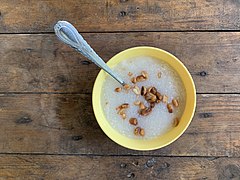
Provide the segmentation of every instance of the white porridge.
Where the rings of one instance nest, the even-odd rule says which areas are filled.
[[[141,56],[130,59],[126,59],[113,68],[125,81],[127,84],[124,88],[115,80],[108,75],[103,85],[102,94],[103,92],[102,101],[102,105],[107,119],[112,127],[116,129],[120,133],[131,138],[139,138],[150,139],[162,135],[177,125],[181,118],[185,105],[185,100],[186,96],[184,87],[181,79],[171,66],[164,62],[150,57]]]

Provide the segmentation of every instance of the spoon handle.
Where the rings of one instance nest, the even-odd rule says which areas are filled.
[[[55,32],[57,36],[61,41],[70,46],[97,65],[97,66],[101,68],[105,71],[115,79],[121,84],[124,85],[125,83],[119,76],[116,72],[112,71],[106,64],[97,54],[83,38],[78,32],[76,28],[73,25],[66,21],[58,21],[54,27]]]

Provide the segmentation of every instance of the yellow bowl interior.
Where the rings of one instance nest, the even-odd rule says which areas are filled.
[[[93,107],[94,113],[98,123],[107,136],[114,141],[120,145],[130,149],[139,150],[152,150],[156,149],[161,148],[171,143],[181,136],[186,129],[189,125],[191,121],[195,111],[196,101],[196,92],[194,83],[192,78],[190,74],[186,68],[181,61],[171,54],[163,50],[157,48],[151,47],[142,46],[128,49],[119,53],[110,59],[107,63],[109,67],[114,67],[120,62],[127,59],[138,56],[150,56],[160,60],[166,62],[174,68],[181,78],[185,87],[186,91],[186,103],[184,111],[180,121],[179,125],[163,135],[152,139],[147,140],[139,139],[132,139],[120,134],[118,131],[112,128],[105,116],[101,103],[102,87],[104,83],[105,79],[108,74],[102,70],[99,73],[95,81],[92,98]]]

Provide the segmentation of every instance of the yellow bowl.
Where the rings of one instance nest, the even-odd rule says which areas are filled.
[[[194,83],[192,78],[186,67],[185,67],[181,61],[171,54],[163,50],[157,48],[151,47],[142,46],[128,49],[121,52],[116,55],[109,60],[107,64],[111,67],[115,66],[120,62],[124,60],[138,56],[149,56],[167,62],[170,66],[174,68],[181,78],[185,87],[186,91],[186,103],[184,111],[180,121],[179,125],[163,135],[152,139],[147,140],[141,139],[132,139],[125,136],[121,134],[111,126],[105,116],[101,103],[102,88],[105,79],[107,75],[102,69],[96,78],[93,90],[92,100],[94,113],[99,125],[108,137],[120,145],[130,149],[139,150],[152,150],[156,149],[161,148],[168,145],[174,141],[182,135],[189,125],[193,117],[195,111],[196,103],[196,92]]]

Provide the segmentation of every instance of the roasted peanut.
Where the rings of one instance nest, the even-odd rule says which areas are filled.
[[[125,109],[120,109],[118,112],[118,114],[123,115],[125,113]]]
[[[136,126],[138,123],[137,119],[135,118],[130,118],[129,121],[130,124]]]
[[[140,115],[145,116],[149,115],[151,113],[152,109],[153,108],[146,108],[142,110],[140,110]]]
[[[141,102],[138,100],[134,102],[134,105],[139,106]]]
[[[126,119],[126,114],[124,113],[121,115],[123,119]]]
[[[140,90],[138,86],[134,86],[132,90],[133,90],[133,91],[136,95],[140,95]]]
[[[120,107],[123,108],[128,108],[129,106],[129,104],[127,103],[122,104]]]
[[[178,126],[179,122],[179,119],[176,117],[173,122],[173,126],[175,127]]]
[[[139,134],[141,135],[139,136],[144,136],[145,134],[145,132],[143,128],[141,128]]]
[[[164,98],[163,97],[158,91],[156,94],[158,100],[160,101]]]
[[[173,99],[172,102],[172,103],[174,107],[178,107],[179,105],[179,101],[177,99]]]
[[[157,91],[158,90],[154,87],[151,87],[153,88],[149,91],[153,94],[156,95]]]
[[[158,99],[157,98],[156,95],[155,95],[151,93],[147,93],[145,96],[145,98],[149,103],[154,102]]]
[[[168,96],[164,95],[163,96],[163,100],[162,98],[163,103],[167,103],[168,101]]]
[[[139,108],[142,110],[146,108],[144,104],[141,102],[140,101]]]
[[[149,101],[150,100],[152,96],[151,97],[150,93],[146,93],[145,97],[144,97],[146,101]]]
[[[142,86],[141,91],[141,95],[144,96],[146,95],[147,91],[146,87]]]
[[[123,89],[121,87],[117,87],[116,89],[115,87],[115,92],[119,92]]]
[[[116,110],[118,110],[125,109],[129,107],[129,104],[127,103],[125,103],[121,105],[116,108]]]
[[[168,102],[167,107],[169,113],[173,113],[173,108],[171,104],[169,103]]]
[[[136,81],[139,82],[145,81],[147,79],[142,75],[140,75],[136,77]]]
[[[141,128],[140,127],[136,127],[134,130],[134,133],[136,136],[139,135],[139,134],[141,130]]]
[[[135,84],[137,82],[136,77],[132,77],[131,80],[131,82]]]
[[[128,72],[128,76],[132,76],[133,74],[134,73]]]
[[[144,78],[147,79],[148,79],[149,76],[147,72],[146,71],[142,71],[141,73]]]
[[[132,87],[128,84],[125,84],[124,87],[124,89],[128,90]]]

